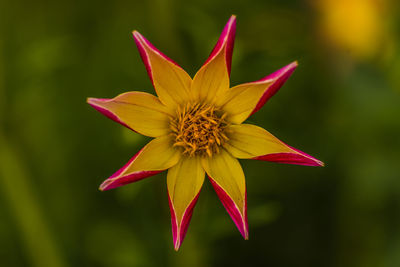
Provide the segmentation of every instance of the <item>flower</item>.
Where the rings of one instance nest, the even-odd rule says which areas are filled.
[[[88,103],[97,110],[113,120],[136,132],[154,138],[145,146],[124,166],[101,184],[100,190],[107,190],[131,183],[167,170],[167,184],[171,216],[174,247],[178,250],[184,238],[196,203],[205,178],[206,173],[219,198],[244,238],[248,240],[248,229],[245,178],[241,165],[237,159],[252,159],[311,166],[323,166],[322,162],[301,151],[287,145],[262,128],[251,124],[242,124],[248,117],[260,109],[269,98],[274,95],[297,67],[297,62],[292,63],[258,81],[242,84],[230,88],[229,79],[236,24],[236,16],[231,16],[209,58],[192,79],[179,65],[164,55],[137,31],[132,32],[134,39],[158,97],[142,92],[128,92],[111,99],[88,98]]]
[[[319,23],[317,23],[321,35],[325,40],[328,46],[332,48],[336,48],[357,59],[362,60],[369,59],[378,54],[382,57],[385,52],[389,50],[388,45],[390,42],[390,30],[387,21],[390,19],[388,15],[388,7],[389,1],[384,0],[380,1],[372,0],[324,0],[315,2],[319,15]]]

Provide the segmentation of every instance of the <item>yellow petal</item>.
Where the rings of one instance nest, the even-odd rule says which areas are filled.
[[[229,89],[224,95],[224,96],[219,98],[217,105],[221,107],[223,111],[227,113],[226,119],[232,123],[239,124],[246,120],[255,108],[260,99],[269,85],[273,83],[273,81],[267,81],[269,82],[251,83],[242,84]]]
[[[219,154],[216,154],[211,157],[202,158],[202,163],[205,170],[209,176],[213,186],[217,193],[221,201],[234,222],[246,240],[248,236],[247,215],[245,177],[243,171],[239,162],[223,149],[221,149]]]
[[[192,88],[191,92],[197,101],[202,101],[210,103],[214,103],[229,87],[229,75],[230,71],[234,40],[236,29],[236,16],[232,15],[230,18],[224,28],[215,46],[206,62],[196,74],[193,80]]]
[[[225,95],[221,96],[218,100],[217,106],[222,106],[222,108],[227,114],[227,120],[235,124],[239,124],[246,120],[249,116],[259,110],[266,102],[270,98],[279,90],[297,67],[297,62],[293,62],[258,81],[243,84],[236,86],[228,90]]]
[[[146,39],[138,32],[134,31],[133,35],[143,61],[157,93],[161,101],[167,106],[173,110],[177,104],[181,104],[188,100],[188,95],[192,80],[188,74],[178,65],[159,51]]]
[[[150,94],[142,92],[129,92],[120,95],[112,99],[103,99],[89,98],[88,103],[103,114],[116,121],[141,134],[152,137],[156,137],[170,133],[168,110],[156,97]]]
[[[195,202],[196,202],[200,191],[204,181],[205,172],[198,157],[189,158],[185,157],[180,160],[181,161],[168,171],[167,180],[169,198],[171,207],[171,211],[173,234],[175,249],[178,249],[183,241],[193,210]]]
[[[235,158],[252,158],[262,160],[282,163],[312,166],[324,166],[324,163],[313,157],[284,143],[262,128],[254,125],[246,124],[240,125],[230,125],[227,129],[227,135],[229,139],[224,145],[225,149],[231,153]]]
[[[292,152],[292,149],[285,145],[275,137],[264,129],[255,125],[245,124],[239,125],[231,125],[227,127],[226,132],[229,139],[224,145],[225,149],[231,153],[234,157],[239,158],[252,158],[266,154]]]
[[[145,146],[140,154],[135,161],[124,173],[147,170],[148,171],[164,170],[169,168],[173,166],[178,162],[180,158],[181,152],[176,149],[172,147],[174,138],[168,135],[155,138]]]
[[[170,168],[179,162],[182,153],[172,147],[173,139],[170,135],[158,137],[151,141],[130,160],[127,164],[106,180],[103,183],[100,187],[100,190],[106,190],[118,187],[126,184],[131,183],[155,174],[159,172]]]
[[[227,91],[229,87],[229,75],[226,60],[226,50],[224,45],[216,55],[197,72],[193,80],[192,89],[192,93],[197,101],[202,101],[210,103],[214,103],[217,99]]]
[[[240,210],[242,210],[244,206],[245,182],[245,177],[242,169],[239,162],[223,149],[222,149],[219,154],[216,154],[211,157],[206,157],[202,159],[203,166],[208,175],[220,185],[234,200]]]
[[[205,173],[203,168],[198,157],[185,157],[180,160],[180,162],[170,169],[169,169],[167,177],[168,191],[175,209],[178,221],[182,218],[184,212],[190,203],[199,192],[202,186],[204,179],[204,175]]]

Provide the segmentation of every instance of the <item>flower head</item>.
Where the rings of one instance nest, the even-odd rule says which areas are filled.
[[[251,124],[242,124],[248,117],[260,109],[269,98],[274,95],[297,67],[297,62],[292,63],[258,81],[230,87],[229,78],[236,23],[236,17],[232,16],[226,25],[217,43],[208,59],[192,79],[181,67],[159,51],[137,31],[132,32],[134,39],[158,97],[142,92],[128,92],[111,99],[88,98],[88,103],[106,116],[136,132],[155,138],[145,146],[124,166],[101,184],[100,190],[106,190],[125,185],[167,170],[167,183],[172,222],[172,228],[174,247],[178,250],[185,236],[193,210],[203,184],[206,172],[219,198],[244,238],[248,239],[247,211],[245,177],[238,159],[254,159],[284,163],[314,166],[323,166],[322,162],[301,151],[287,145],[262,128]]]

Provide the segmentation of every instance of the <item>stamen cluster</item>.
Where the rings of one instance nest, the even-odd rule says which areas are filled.
[[[213,106],[211,105],[196,103],[197,104],[189,103],[183,106],[182,106],[177,109],[176,117],[171,120],[170,126],[172,131],[175,136],[175,140],[174,147],[181,147],[183,150],[183,154],[190,156],[199,155],[207,155],[210,157],[215,153],[219,153],[219,147],[228,139],[224,132],[227,125],[225,119],[226,115]]]

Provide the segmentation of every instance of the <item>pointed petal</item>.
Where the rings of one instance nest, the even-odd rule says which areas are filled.
[[[230,122],[236,124],[240,124],[248,118],[255,108],[257,104],[267,88],[273,84],[273,81],[269,80],[263,82],[259,82],[247,83],[236,86],[228,90],[223,97],[219,98],[216,105],[221,107],[221,108],[227,115],[226,119]]]
[[[87,102],[94,108],[106,116],[134,131],[147,136],[155,137],[167,134],[170,132],[169,125],[169,116],[167,108],[154,96],[150,94],[142,92],[129,92],[120,95],[112,99],[108,99],[88,98]]]
[[[100,190],[104,191],[128,184],[156,174],[173,166],[178,163],[181,153],[173,148],[172,147],[172,143],[173,141],[171,136],[163,136],[155,138],[151,141],[141,150],[123,167],[102,183],[100,187]]]
[[[243,171],[238,160],[232,157],[229,153],[222,149],[219,154],[214,155],[211,157],[203,158],[202,160],[203,166],[208,175],[211,182],[218,196],[237,227],[244,238],[248,239],[247,209],[246,194],[245,179]]]
[[[279,90],[294,71],[297,67],[298,65],[297,61],[296,61],[280,69],[260,80],[257,82],[265,82],[272,81],[272,84],[265,89],[264,93],[253,110],[250,115],[254,114],[256,112]]]
[[[297,62],[293,62],[287,66],[258,81],[242,84],[234,87],[227,91],[225,96],[219,99],[218,104],[224,111],[228,113],[227,119],[233,123],[239,124],[246,120],[249,116],[259,110],[264,105],[266,101],[276,93],[293,72],[297,66]]]
[[[211,102],[212,103],[229,88],[229,77],[233,47],[236,25],[236,17],[232,16],[229,20],[224,29],[217,43],[209,57],[205,63],[196,74],[193,80],[192,88],[192,92],[195,98],[201,101]]]
[[[232,15],[226,24],[218,40],[209,57],[205,63],[206,64],[214,58],[221,50],[224,46],[226,47],[225,56],[228,72],[230,75],[231,67],[232,55],[233,51],[236,29],[236,16]]]
[[[188,94],[192,81],[190,77],[181,67],[159,51],[144,37],[139,32],[135,31],[132,33],[142,59],[146,67],[149,76],[162,103],[171,108],[175,107],[176,104],[180,104],[188,99]]]
[[[307,154],[299,150],[293,148],[287,145],[262,128],[254,125],[246,124],[240,125],[230,125],[227,129],[227,134],[229,141],[224,144],[225,149],[235,157],[237,158],[250,159],[248,158],[291,164],[314,166],[324,166],[323,162],[322,162]]]
[[[204,181],[205,172],[198,157],[191,158],[182,158],[180,162],[173,167],[168,172],[167,179],[168,191],[171,215],[172,228],[173,238],[175,250],[178,250],[183,241],[192,215],[193,209],[196,203],[202,186]]]

